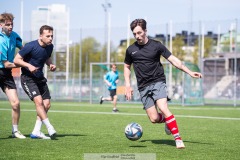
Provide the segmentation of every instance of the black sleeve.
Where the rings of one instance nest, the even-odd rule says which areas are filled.
[[[129,47],[126,51],[124,63],[130,65],[132,64],[132,59],[129,51]]]
[[[159,51],[160,51],[162,56],[166,59],[168,59],[171,54],[171,53],[161,42],[159,46]]]

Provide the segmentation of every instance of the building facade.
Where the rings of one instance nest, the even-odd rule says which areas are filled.
[[[32,11],[31,20],[31,38],[33,39],[37,39],[39,35],[39,28],[43,25],[49,25],[53,27],[54,29],[54,41],[55,51],[58,52],[66,52],[67,41],[69,32],[69,12],[64,4],[52,4],[52,5],[46,6],[41,6],[36,9],[38,10],[34,10]]]

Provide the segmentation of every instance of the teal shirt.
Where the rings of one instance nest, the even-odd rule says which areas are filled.
[[[12,63],[15,55],[15,50],[17,46],[20,49],[22,46],[22,40],[18,34],[16,32],[12,31],[10,35],[8,36],[2,33],[0,33],[0,68],[5,68],[3,62],[4,61],[8,61]]]
[[[116,80],[118,80],[119,76],[118,75],[118,71],[114,72],[113,71],[110,71],[105,75],[105,79],[112,84],[110,85],[112,86],[108,87],[108,90],[112,90],[117,88]]]

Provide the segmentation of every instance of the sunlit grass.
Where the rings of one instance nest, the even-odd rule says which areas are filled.
[[[169,136],[164,133],[164,125],[153,124],[149,122],[144,110],[140,104],[118,104],[120,113],[116,114],[111,112],[112,106],[109,102],[102,105],[96,104],[64,102],[53,102],[51,110],[48,114],[51,122],[57,131],[58,135],[57,140],[33,140],[28,137],[34,127],[36,115],[35,108],[31,101],[21,102],[21,117],[19,127],[21,131],[27,138],[23,140],[11,138],[11,112],[9,104],[5,101],[0,101],[0,159],[83,159],[84,153],[156,153],[158,160],[173,159],[179,160],[212,159],[222,160],[231,159],[239,159],[239,148],[240,140],[238,134],[240,131],[239,125],[240,119],[240,108],[226,107],[196,106],[192,107],[170,106],[171,111],[175,114],[179,127],[180,133],[185,143],[186,148],[182,150],[175,149],[175,143],[172,136]],[[124,127],[131,122],[138,122],[143,128],[143,135],[141,139],[137,141],[131,141],[126,138],[124,134]],[[45,126],[42,126],[42,132],[47,133]]]

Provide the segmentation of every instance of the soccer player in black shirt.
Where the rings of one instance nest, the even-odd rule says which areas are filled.
[[[51,55],[54,47],[52,43],[53,39],[53,27],[46,25],[42,25],[39,31],[40,32],[39,39],[30,42],[25,45],[22,50],[20,50],[17,54],[14,59],[14,63],[22,67],[21,70],[22,72],[21,77],[21,81],[22,87],[31,100],[35,103],[37,115],[37,119],[32,133],[29,137],[36,139],[56,139],[56,132],[54,128],[49,121],[47,113],[51,105],[50,100],[51,98],[49,89],[47,83],[47,79],[44,77],[43,68],[45,64],[48,66],[50,71],[56,71],[56,66],[52,62]],[[41,131],[41,127],[44,123],[48,131],[50,137],[46,136]]]
[[[202,78],[202,73],[194,72],[189,69],[176,57],[160,42],[147,38],[147,28],[146,30],[147,22],[143,19],[135,19],[130,25],[130,27],[136,40],[136,42],[131,45],[127,48],[124,63],[124,73],[126,89],[126,96],[127,100],[131,100],[133,91],[130,82],[130,78],[131,70],[130,70],[132,63],[136,75],[138,88],[144,108],[149,118],[152,123],[165,123],[165,130],[167,134],[173,134],[176,144],[176,149],[185,148],[184,144],[179,133],[177,123],[175,118],[173,114],[169,111],[167,100],[168,100],[167,93],[166,79],[165,76],[163,66],[160,61],[160,57],[162,56],[166,59],[173,65],[184,72],[185,72],[194,78]],[[159,112],[155,106],[157,106],[161,112]]]

